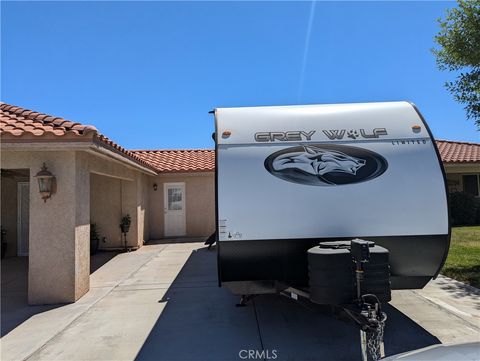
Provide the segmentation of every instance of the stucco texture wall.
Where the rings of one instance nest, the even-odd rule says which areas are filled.
[[[30,170],[30,213],[29,236],[29,304],[63,303],[75,301],[89,289],[89,244],[88,229],[89,207],[85,206],[90,202],[83,196],[89,193],[89,183],[83,174],[77,174],[77,159],[74,151],[55,152],[43,151],[1,151],[2,168],[9,169],[26,168]],[[45,202],[41,199],[38,189],[37,181],[34,177],[44,162],[56,178],[56,189],[52,197]]]
[[[147,185],[153,177],[112,162],[107,159],[100,159],[88,154],[91,186],[90,199],[90,205],[91,213],[90,222],[97,225],[101,240],[99,245],[100,249],[116,249],[124,247],[124,240],[119,225],[123,216],[129,214],[131,218],[131,225],[127,237],[127,247],[135,248],[140,247],[147,241],[149,236],[148,223],[148,195],[146,191]]]
[[[123,242],[121,232],[119,225],[122,214],[122,196],[121,194],[122,180],[120,179],[102,176],[95,174],[91,174],[91,190],[90,197],[91,215],[90,219],[91,223],[95,223],[101,239],[99,246],[101,248],[123,247]]]
[[[198,174],[165,174],[152,178],[149,188],[150,218],[149,217],[150,233],[150,239],[160,239],[165,237],[164,230],[164,184],[167,183],[185,182],[186,225],[187,237],[193,237],[208,236],[215,231],[215,185],[213,172]],[[157,184],[157,191],[153,190],[153,183]]]

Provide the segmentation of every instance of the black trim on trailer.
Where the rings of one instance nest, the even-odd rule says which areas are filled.
[[[222,269],[220,282],[257,281],[274,280],[301,287],[308,287],[308,268],[307,251],[321,242],[351,240],[353,237],[340,237],[338,238],[307,238],[285,239],[268,239],[233,241],[234,240],[220,241],[221,247],[218,267]],[[444,254],[444,250],[448,242],[448,234],[436,234],[438,235],[388,236],[359,236],[359,238],[371,241],[389,250],[392,281],[393,289],[412,288],[421,288],[433,277]],[[411,251],[417,249],[417,253]]]
[[[438,278],[437,277],[444,265],[446,261],[448,254],[450,246],[451,238],[451,222],[449,195],[447,179],[446,174],[440,154],[434,137],[427,123],[417,107],[413,102],[407,101],[414,109],[420,118],[426,129],[430,137],[434,147],[442,174],[443,175],[447,204],[448,229],[448,244],[445,250],[443,258],[438,269],[432,279]]]

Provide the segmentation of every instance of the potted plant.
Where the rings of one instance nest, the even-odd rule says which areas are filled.
[[[5,257],[7,249],[7,243],[6,238],[7,232],[5,228],[1,227],[1,259],[3,259]]]
[[[128,233],[130,228],[131,222],[131,218],[129,214],[123,216],[121,220],[120,226],[122,233],[126,234],[127,233]]]
[[[91,255],[95,254],[98,250],[100,237],[96,224],[91,224],[90,227],[90,253]]]
[[[127,250],[127,239],[126,235],[129,231],[131,222],[131,218],[129,214],[126,215],[122,217],[120,225],[121,231],[124,237],[124,246],[126,252]]]

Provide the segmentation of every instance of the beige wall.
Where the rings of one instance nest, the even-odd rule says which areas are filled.
[[[141,247],[149,238],[148,222],[148,195],[145,191],[149,182],[153,177],[121,165],[108,159],[102,159],[86,153],[85,157],[89,160],[88,170],[90,170],[91,190],[90,196],[91,214],[91,223],[97,224],[101,238],[106,236],[106,242],[100,242],[99,248],[104,249],[124,248],[124,240],[119,226],[122,216],[130,214],[132,222],[127,237],[127,247]]]
[[[74,216],[75,232],[74,236],[75,244],[74,254],[75,266],[75,291],[74,300],[77,300],[89,290],[90,280],[90,203],[89,195],[90,193],[90,176],[88,168],[88,161],[84,158],[80,152],[75,152],[75,181],[74,185],[75,205]]]
[[[89,239],[88,234],[89,200],[84,198],[89,191],[89,181],[84,172],[76,173],[81,167],[77,162],[77,158],[74,151],[55,152],[41,151],[1,151],[2,168],[9,169],[28,168],[30,172],[30,214],[29,237],[29,273],[28,292],[30,304],[41,304],[71,302],[76,300],[88,290],[89,284]],[[50,199],[45,202],[39,196],[37,181],[34,177],[41,167],[44,161],[56,178],[57,189]]]
[[[154,177],[150,176],[144,174],[139,180],[139,185],[137,188],[137,194],[138,226],[138,242],[139,246],[146,242],[150,240],[149,217],[150,206],[149,193],[150,185]]]
[[[164,237],[164,183],[185,182],[186,204],[186,226],[187,232],[186,236],[196,237],[197,236],[207,236],[214,232],[215,228],[215,195],[214,172],[209,173],[195,174],[163,174],[151,179],[149,190],[150,214],[150,239],[159,239]],[[158,187],[157,191],[152,190],[155,182]]]
[[[444,164],[444,168],[446,173],[449,174],[459,173],[470,174],[480,173],[480,163],[472,165],[471,164],[467,165],[461,164]]]
[[[99,248],[104,248],[123,247],[123,241],[121,238],[121,232],[119,226],[120,220],[122,216],[122,197],[121,193],[122,183],[121,179],[102,176],[95,174],[91,174],[91,186],[90,201],[91,211],[90,222],[96,224],[101,240],[99,244]],[[105,243],[101,238],[105,237]]]

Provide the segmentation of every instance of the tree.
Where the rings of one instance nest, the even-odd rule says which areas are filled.
[[[445,83],[446,88],[451,92],[455,100],[465,105],[466,114],[468,119],[474,120],[478,130],[480,130],[480,0],[458,0],[458,7],[448,10],[444,20],[438,19],[441,29],[434,39],[441,48],[432,50],[436,57],[437,64],[440,70],[446,70],[458,72],[459,74],[454,81]]]

